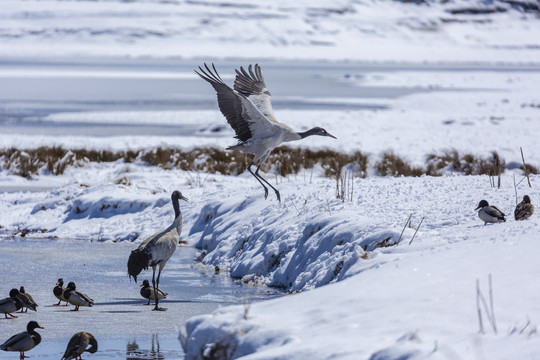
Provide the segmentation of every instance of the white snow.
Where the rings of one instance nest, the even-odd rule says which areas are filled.
[[[138,325],[148,323],[168,342],[178,332],[187,359],[218,358],[267,359],[360,359],[385,360],[410,359],[537,359],[540,355],[540,292],[538,258],[540,254],[538,213],[522,223],[512,220],[516,199],[528,193],[539,212],[540,176],[532,175],[530,189],[524,180],[514,189],[513,174],[519,182],[523,174],[515,167],[502,175],[502,188],[491,187],[488,176],[461,176],[451,172],[440,177],[385,178],[374,175],[355,179],[351,201],[336,199],[336,180],[321,177],[320,168],[281,178],[269,173],[265,176],[281,190],[282,202],[278,203],[271,191],[266,201],[259,185],[248,173],[234,176],[167,170],[140,163],[119,162],[70,166],[61,177],[43,173],[29,181],[0,168],[0,237],[3,295],[23,281],[46,304],[52,284],[63,270],[101,301],[101,305],[78,314],[89,330],[108,337],[153,333]],[[450,149],[483,157],[496,150],[508,163],[521,164],[521,146],[528,162],[538,167],[540,56],[538,13],[519,12],[503,1],[432,1],[422,4],[370,0],[242,2],[198,1],[6,1],[2,2],[0,33],[0,79],[12,81],[17,79],[194,80],[195,74],[163,68],[140,71],[132,68],[71,66],[81,59],[119,59],[121,65],[133,59],[205,59],[199,62],[238,59],[238,66],[250,62],[332,62],[345,67],[341,73],[318,74],[365,90],[365,96],[353,97],[330,93],[314,98],[304,94],[274,95],[274,101],[355,105],[355,109],[275,109],[278,118],[298,130],[321,125],[339,139],[308,138],[295,146],[365,152],[373,163],[384,151],[392,151],[416,165],[425,165],[425,155]],[[121,294],[122,307],[104,310],[119,300],[101,287],[101,274],[123,292],[134,291],[124,274],[126,255],[135,244],[171,223],[170,193],[177,188],[192,201],[181,205],[184,217],[183,240],[200,249],[201,268],[218,266],[250,284],[279,286],[290,294],[277,299],[221,308],[202,316],[184,304],[173,305],[165,320],[135,307],[140,299]],[[166,135],[59,136],[55,134],[0,133],[0,147],[35,148],[39,146],[117,150],[151,149],[160,146],[215,146],[223,148],[234,143],[232,130],[208,131],[227,124],[218,110],[158,109],[65,108],[41,118],[26,118],[27,123],[79,126],[90,124],[177,126],[178,133]],[[59,310],[45,307],[31,316],[43,318],[49,339],[64,343],[73,331],[56,320]],[[476,280],[489,303],[489,275],[491,279],[497,332],[492,329],[482,304],[483,333],[479,331],[476,297]],[[473,209],[484,198],[508,214],[506,223],[484,226]],[[509,11],[481,15],[451,14],[451,10],[468,7],[502,7]],[[4,96],[2,110],[24,112],[26,104]],[[29,355],[58,358],[58,349],[47,348],[45,341]],[[1,340],[20,329],[21,321],[8,321],[0,330]],[[177,253],[164,273],[170,284],[179,273]],[[77,270],[89,250],[99,254],[83,273]],[[375,64],[367,70],[351,71],[351,64]],[[46,65],[67,59],[66,69]],[[123,351],[103,354],[113,358],[126,357]],[[71,327],[77,324],[75,317],[63,318]],[[44,259],[49,259],[55,271],[48,272]],[[232,82],[231,73],[224,73],[223,80]],[[175,300],[183,297],[176,287]],[[265,79],[272,91],[272,77]],[[411,214],[411,226],[403,227]],[[109,350],[119,343],[106,343]]]
[[[512,10],[510,4],[497,0],[491,7],[508,8],[506,12],[476,15],[451,14],[452,10],[474,7],[483,8],[491,6],[487,2],[457,0],[448,2],[430,1],[422,5],[392,1],[365,0],[315,1],[298,1],[293,3],[283,0],[262,3],[251,0],[232,2],[215,0],[201,1],[139,1],[135,2],[109,1],[62,2],[53,0],[20,2],[15,0],[3,1],[2,25],[0,35],[3,42],[0,55],[4,57],[82,56],[129,57],[169,57],[258,58],[391,61],[471,61],[494,62],[501,61],[538,62],[538,37],[526,36],[540,32],[540,25],[534,12],[528,13]]]

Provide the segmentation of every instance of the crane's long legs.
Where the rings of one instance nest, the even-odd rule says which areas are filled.
[[[260,175],[259,172],[261,164],[260,161],[255,172],[255,174],[251,169],[252,164],[253,166],[253,162],[252,162],[248,165],[247,169],[259,182],[263,187],[265,191],[265,199],[267,198],[268,194],[268,188],[263,184],[265,183],[269,186],[274,190],[276,195],[279,202],[281,202],[280,195],[279,191]]]
[[[159,281],[162,268],[161,269],[161,265],[160,268],[158,272],[157,283],[155,280],[155,266],[153,272],[153,276],[152,280],[154,289],[155,303],[154,311],[163,311],[167,310],[164,308],[160,308],[158,305],[159,301],[158,294]]]

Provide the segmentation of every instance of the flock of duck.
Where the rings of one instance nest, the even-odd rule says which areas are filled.
[[[179,206],[179,200],[189,201],[178,191],[174,191],[171,196],[175,217],[173,222],[168,228],[153,235],[144,241],[135,249],[131,253],[127,264],[128,268],[128,275],[137,281],[137,277],[144,268],[153,267],[153,287],[148,280],[144,280],[141,286],[140,293],[143,298],[148,299],[148,306],[151,300],[155,301],[154,310],[162,311],[167,309],[158,306],[159,300],[166,298],[167,293],[159,289],[159,279],[162,271],[167,261],[173,254],[179,241],[182,228],[182,217]],[[21,332],[12,336],[0,346],[1,351],[19,351],[21,360],[27,357],[24,352],[31,350],[41,342],[41,337],[36,328],[44,329],[35,321],[30,321],[27,325],[27,331]],[[52,305],[60,306],[62,302],[76,306],[70,311],[79,311],[79,307],[90,307],[94,306],[94,300],[84,293],[76,288],[76,284],[70,281],[65,288],[63,279],[59,278],[53,290],[54,295],[59,301]],[[19,318],[13,313],[19,310],[24,313],[29,309],[36,311],[38,306],[30,294],[26,293],[22,285],[19,290],[14,288],[9,292],[9,297],[0,300],[0,313],[4,314],[5,318]],[[78,332],[70,339],[62,360],[81,359],[81,355],[84,351],[95,353],[98,348],[98,343],[94,336],[87,332]],[[155,276],[157,267],[159,268],[157,281]]]
[[[24,352],[31,350],[41,342],[41,337],[36,328],[45,329],[35,321],[30,321],[27,325],[27,330],[16,334],[12,336],[0,346],[0,350],[19,352],[21,360],[27,357]],[[18,290],[14,288],[10,292],[8,298],[0,300],[0,312],[4,313],[5,318],[19,318],[13,312],[20,310],[25,312],[29,309],[36,311],[38,306],[31,295],[25,292],[24,286]],[[92,334],[85,332],[78,332],[70,339],[62,359],[66,360],[77,359],[81,359],[81,354],[85,351],[92,353],[96,353],[98,346],[97,341]],[[93,300],[83,293],[77,290],[74,283],[70,282],[67,287],[63,288],[63,280],[59,279],[52,293],[60,300],[55,306],[60,305],[61,301],[75,305],[75,309],[71,311],[78,311],[79,306],[93,306]]]
[[[495,206],[491,205],[485,200],[481,200],[479,204],[475,210],[480,209],[478,213],[479,218],[484,221],[485,225],[488,223],[498,223],[506,221],[506,215],[500,210]],[[516,207],[514,212],[514,216],[515,220],[524,220],[528,218],[532,215],[534,211],[534,207],[528,195],[525,195],[520,203]]]

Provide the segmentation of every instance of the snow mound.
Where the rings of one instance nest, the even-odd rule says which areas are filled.
[[[198,237],[195,246],[203,250],[201,257],[204,264],[229,269],[233,277],[241,278],[245,281],[261,282],[271,286],[281,287],[289,291],[303,291],[341,280],[350,275],[348,270],[370,252],[380,248],[397,244],[400,236],[400,229],[389,228],[383,221],[359,215],[353,208],[333,214],[321,204],[317,210],[296,209],[295,200],[270,207],[263,201],[252,197],[241,201],[235,200],[219,201],[205,205],[190,231],[190,238]],[[310,194],[303,199],[304,204],[317,203],[317,194]]]

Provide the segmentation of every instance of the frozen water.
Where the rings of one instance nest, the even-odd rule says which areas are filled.
[[[43,338],[42,343],[27,353],[33,357],[48,359],[57,359],[61,357],[71,336],[78,331],[91,332],[99,341],[99,351],[88,358],[124,359],[129,356],[143,359],[152,358],[151,351],[159,352],[164,359],[178,359],[183,353],[177,338],[177,330],[192,316],[209,312],[226,305],[251,302],[279,295],[279,291],[262,286],[250,286],[231,279],[227,274],[215,274],[213,267],[208,268],[193,262],[197,250],[189,246],[180,246],[162,273],[160,288],[169,293],[168,298],[159,303],[168,310],[154,313],[139,293],[139,285],[145,278],[151,280],[151,269],[141,272],[139,284],[129,281],[127,274],[127,259],[135,244],[125,243],[56,240],[52,241],[19,240],[0,242],[0,256],[3,268],[2,281],[2,298],[7,296],[9,289],[24,286],[26,291],[32,295],[38,304],[38,312],[17,313],[18,319],[0,319],[0,341],[4,341],[13,334],[25,330],[28,321],[35,320],[46,329],[38,329]],[[68,281],[74,281],[78,289],[94,299],[95,307],[81,307],[79,312],[72,312],[73,306],[52,306],[58,301],[51,292],[60,276],[64,279],[66,287]],[[13,354],[1,351],[0,359],[14,358]]]

